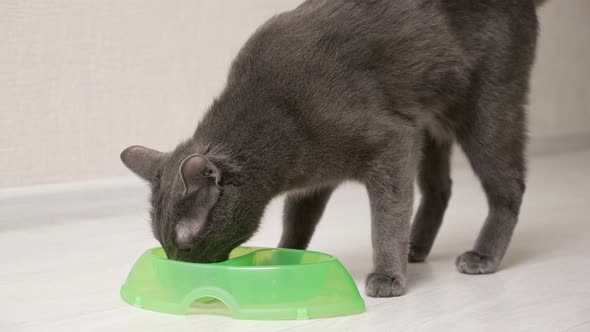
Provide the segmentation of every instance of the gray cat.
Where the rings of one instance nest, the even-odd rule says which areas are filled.
[[[363,0],[308,0],[292,11],[275,16],[255,32],[234,61],[225,89],[212,105],[192,137],[168,154],[135,145],[121,153],[126,166],[152,185],[152,231],[172,259],[195,262],[216,262],[225,260],[231,250],[255,234],[266,206],[275,196],[286,193],[281,247],[305,249],[334,189],[344,181],[359,181],[367,187],[371,205],[374,270],[366,280],[366,294],[378,297],[401,296],[406,290],[406,262],[424,262],[432,247],[451,194],[449,159],[453,142],[457,141],[465,152],[487,195],[490,212],[473,249],[459,256],[455,264],[460,272],[471,274],[495,273],[506,251],[516,224],[525,188],[526,99],[536,44],[538,25],[534,0]],[[422,194],[421,203],[410,228],[416,179]]]

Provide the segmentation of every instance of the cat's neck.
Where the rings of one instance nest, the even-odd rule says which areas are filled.
[[[284,113],[290,111],[282,109],[267,96],[258,95],[253,97],[237,93],[225,92],[212,106],[198,127],[192,139],[200,152],[215,157],[225,158],[240,174],[239,181],[249,183],[272,196],[276,195],[283,191],[290,174],[290,164],[296,163],[299,146],[293,142],[297,135],[294,131],[296,125],[289,122],[293,119]]]

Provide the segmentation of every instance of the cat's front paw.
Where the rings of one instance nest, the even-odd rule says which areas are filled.
[[[462,273],[471,275],[488,274],[496,272],[498,265],[498,260],[490,256],[480,254],[474,251],[469,251],[459,256],[456,261],[456,265],[458,270]]]
[[[365,291],[368,296],[373,297],[395,297],[400,296],[404,294],[406,289],[406,285],[405,278],[395,276],[391,277],[384,274],[376,273],[371,273],[367,278],[366,282]]]

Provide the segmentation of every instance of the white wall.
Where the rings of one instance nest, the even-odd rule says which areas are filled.
[[[130,0],[88,1],[2,0],[0,4],[0,187],[90,179],[129,174],[119,162],[118,153],[127,146],[138,143],[164,150],[170,149],[180,140],[191,135],[199,118],[222,86],[231,60],[251,32],[272,14],[296,6],[301,0],[226,0],[206,1]],[[541,10],[542,33],[539,58],[533,84],[531,120],[533,137],[565,136],[590,132],[590,0],[554,0]]]
[[[548,137],[589,134],[590,130],[590,0],[550,0],[547,4],[540,9],[541,35],[536,66],[533,73],[532,88],[530,99],[530,113],[532,137]]]

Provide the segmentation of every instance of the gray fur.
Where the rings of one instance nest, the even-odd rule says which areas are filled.
[[[306,248],[334,188],[343,181],[357,181],[366,185],[371,203],[374,270],[367,279],[368,296],[397,296],[405,293],[407,261],[424,261],[432,246],[451,194],[449,155],[455,140],[465,151],[487,194],[490,209],[488,218],[473,249],[457,258],[457,268],[468,275],[495,272],[505,253],[517,221],[525,185],[525,163],[526,121],[524,108],[537,37],[537,20],[534,0],[445,1],[441,0],[308,0],[295,10],[273,17],[250,38],[233,63],[226,87],[210,108],[191,139],[166,155],[135,146],[122,154],[126,165],[152,184],[152,229],[171,258],[195,262],[214,262],[226,259],[230,251],[254,235],[265,208],[272,198],[287,192],[281,247]],[[181,162],[198,153],[211,163],[210,171],[196,177],[187,176],[193,189],[185,195]],[[420,207],[410,228],[415,179],[422,193]]]

